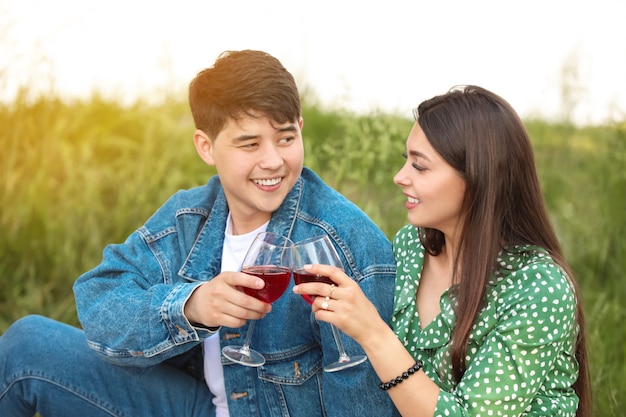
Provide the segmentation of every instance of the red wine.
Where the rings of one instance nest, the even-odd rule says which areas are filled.
[[[263,265],[261,266],[251,266],[243,268],[242,272],[259,277],[265,281],[265,286],[261,289],[254,289],[246,287],[243,287],[244,292],[249,295],[266,302],[271,303],[278,299],[285,291],[289,285],[291,274],[291,269],[284,267],[280,267],[269,265]]]
[[[333,281],[328,277],[315,274],[312,274],[302,270],[294,272],[294,280],[296,284],[299,284],[309,282],[320,282],[329,284],[333,284]],[[315,296],[313,295],[305,294],[301,294],[303,299],[311,305]]]

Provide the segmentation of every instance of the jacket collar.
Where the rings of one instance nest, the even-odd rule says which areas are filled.
[[[223,189],[219,183],[219,190],[211,208],[209,207],[209,215],[202,227],[185,261],[179,271],[180,276],[193,281],[207,281],[218,275],[221,271],[222,249],[224,242],[224,235],[229,209]],[[290,237],[295,221],[298,208],[301,200],[304,180],[301,175],[279,208],[273,213],[267,228],[268,231]]]

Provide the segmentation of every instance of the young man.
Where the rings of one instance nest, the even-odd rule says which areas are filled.
[[[339,357],[329,325],[316,321],[308,304],[289,290],[271,305],[246,295],[240,287],[260,288],[265,284],[259,278],[238,272],[247,248],[256,234],[268,230],[288,237],[295,242],[320,234],[328,234],[340,255],[347,274],[358,283],[384,318],[392,315],[395,264],[389,241],[367,216],[303,165],[302,120],[299,94],[293,76],[273,57],[263,52],[247,50],[222,54],[211,68],[201,71],[190,85],[189,100],[196,127],[194,142],[199,156],[219,173],[207,185],[174,194],[149,220],[122,244],[105,247],[102,263],[79,278],[73,287],[83,331],[40,317],[29,316],[15,323],[0,339],[1,368],[0,409],[12,416],[30,416],[37,410],[45,417],[64,416],[323,416],[389,416],[397,413],[388,396],[377,388],[379,381],[369,362],[330,374],[321,369]],[[242,344],[251,320],[256,321],[251,347],[264,355],[267,363],[257,368],[232,363],[220,353],[223,345]],[[343,335],[343,342],[349,355],[363,353],[359,345]]]

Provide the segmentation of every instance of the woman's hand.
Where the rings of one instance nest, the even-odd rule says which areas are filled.
[[[389,327],[380,317],[376,308],[367,298],[356,282],[346,275],[341,269],[327,265],[315,264],[305,266],[305,270],[310,273],[328,277],[333,281],[334,285],[318,282],[303,283],[293,287],[293,292],[297,294],[308,294],[316,297],[312,305],[316,319],[334,324],[339,329],[362,345],[366,343],[366,339],[373,334],[372,330],[379,326]]]

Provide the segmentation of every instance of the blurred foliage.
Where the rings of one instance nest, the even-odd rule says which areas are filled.
[[[98,264],[105,244],[119,242],[140,225],[176,190],[203,184],[215,172],[197,157],[192,141],[194,127],[186,102],[170,98],[161,104],[135,103],[127,106],[95,95],[87,100],[66,101],[53,96],[31,99],[23,92],[11,103],[0,104],[0,207],[0,276],[0,331],[4,331],[15,319],[27,314],[42,314],[77,326],[71,285],[78,275]],[[626,407],[624,375],[626,371],[625,308],[626,287],[620,278],[626,268],[626,123],[578,128],[566,123],[558,124],[529,119],[526,123],[535,147],[537,164],[549,209],[569,260],[581,283],[587,315],[596,414],[600,416],[619,415]],[[304,100],[305,163],[366,211],[390,238],[406,221],[404,197],[391,178],[403,163],[401,155],[412,121],[390,114],[357,115],[339,110],[327,111]]]

